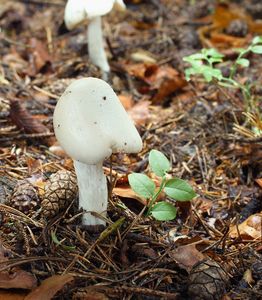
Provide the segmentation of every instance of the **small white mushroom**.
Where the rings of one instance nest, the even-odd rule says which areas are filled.
[[[122,0],[68,0],[67,5],[66,3],[64,18],[66,26],[70,30],[76,27],[84,21],[89,19],[89,23],[87,31],[88,46],[88,50],[91,61],[101,69],[103,74],[103,79],[107,78],[110,71],[110,67],[108,63],[103,43],[103,37],[101,20],[101,16],[102,16],[108,13],[115,7],[119,9],[125,9],[125,5]]]
[[[54,129],[57,139],[67,154],[73,158],[79,189],[79,206],[87,212],[83,216],[83,225],[90,225],[105,224],[104,220],[98,218],[89,213],[92,211],[104,216],[106,215],[108,196],[106,179],[102,168],[103,160],[108,157],[113,153],[121,152],[130,153],[138,153],[142,148],[142,141],[140,136],[135,127],[112,88],[104,81],[100,79],[90,77],[77,80],[70,84],[67,88],[57,103],[54,113]]]

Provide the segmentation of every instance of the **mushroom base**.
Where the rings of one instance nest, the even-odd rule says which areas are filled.
[[[79,191],[79,208],[83,208],[85,212],[82,219],[84,225],[105,225],[105,221],[91,214],[90,212],[94,212],[99,215],[106,216],[107,207],[108,199],[108,195],[106,177],[103,172],[103,168],[102,163],[95,165],[89,165],[74,160],[74,165],[78,183]]]

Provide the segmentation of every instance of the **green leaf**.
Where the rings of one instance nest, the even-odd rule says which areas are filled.
[[[131,187],[135,193],[147,199],[152,197],[154,195],[155,191],[155,183],[147,176],[143,174],[137,173],[133,173],[128,175],[128,180]]]
[[[158,203],[154,205],[150,212],[155,219],[161,221],[167,221],[172,220],[176,218],[177,210],[173,205],[167,202],[158,202]]]
[[[255,46],[252,46],[251,51],[252,52],[256,54],[262,54],[262,44],[261,46],[259,45]]]
[[[190,62],[197,60],[200,60],[205,59],[205,55],[204,55],[201,53],[196,53],[194,54],[193,54],[189,56],[184,57],[183,60],[183,61]]]
[[[236,63],[244,67],[248,67],[250,63],[248,59],[242,58],[239,59],[238,60],[237,58]]]
[[[262,36],[257,36],[253,38],[252,43],[253,45],[257,44],[262,43]]]
[[[171,168],[170,163],[166,156],[164,154],[157,150],[151,150],[149,154],[149,164],[151,169],[157,176],[161,176],[161,177],[165,176],[166,172],[168,172],[170,169]]]
[[[224,57],[224,55],[218,52],[216,49],[212,48],[210,49],[203,49],[202,52],[205,56],[215,58],[220,59]]]
[[[199,68],[199,73],[200,71],[203,75],[206,81],[208,82],[212,81],[213,77],[214,78],[218,79],[219,82],[221,80],[223,76],[222,75],[221,70],[207,66],[202,66],[204,67]]]
[[[214,57],[215,58],[212,57],[207,60],[211,63],[211,64],[221,62],[223,61],[222,58],[218,58]]]
[[[166,182],[164,190],[167,195],[173,199],[177,200],[178,201],[189,201],[193,199],[196,195],[196,194],[192,188],[187,182],[183,180],[178,178],[173,178],[175,179],[171,179]]]
[[[185,76],[187,81],[191,81],[190,80],[191,75],[195,75],[196,74],[196,70],[193,68],[187,68],[185,71]]]

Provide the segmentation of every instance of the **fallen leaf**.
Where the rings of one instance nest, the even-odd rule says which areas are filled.
[[[158,66],[157,64],[147,63],[133,63],[135,64],[127,63],[123,63],[123,67],[130,75],[140,79],[146,81],[146,78],[151,76],[158,70]]]
[[[245,22],[248,26],[249,32],[255,34],[262,34],[262,22],[258,22],[253,20],[251,16],[243,9],[238,5],[231,3],[223,3],[217,5],[215,10],[213,14],[210,19],[211,25],[206,26],[202,26],[198,31],[201,42],[206,47],[222,49],[245,47],[248,43],[250,39],[250,35],[246,35],[246,37],[236,37],[228,35],[224,33],[226,29],[233,20],[241,20]]]
[[[187,85],[187,83],[183,75],[171,67],[169,66],[161,66],[156,74],[151,76],[150,81],[151,81],[155,82],[151,85],[151,90],[157,91],[156,92],[152,100],[153,104],[160,104],[164,99],[166,97],[178,90],[179,90]]]
[[[22,289],[33,289],[36,285],[36,281],[35,277],[31,274],[25,271],[19,269],[11,273],[5,272],[1,272],[0,275],[0,288],[7,289],[17,288]]]
[[[262,211],[261,213],[255,214],[251,216],[242,223],[237,226],[235,225],[231,228],[229,232],[229,236],[232,238],[238,238],[239,236],[244,239],[252,240],[261,239],[262,229],[261,231],[262,225]]]
[[[56,142],[54,144],[49,147],[49,151],[55,155],[63,158],[69,157],[68,156],[64,150],[59,144],[56,140]]]
[[[26,159],[28,171],[28,175],[31,175],[35,173],[41,172],[42,168],[42,162],[38,159],[36,159],[30,156],[29,155]]]
[[[169,256],[176,261],[181,268],[187,270],[185,271],[190,272],[193,266],[198,262],[204,259],[205,257],[202,253],[197,250],[195,245],[193,244],[188,244],[190,245],[181,246],[170,252],[169,251]]]
[[[49,132],[49,129],[40,122],[38,120],[34,119],[32,115],[22,106],[18,100],[14,100],[10,101],[10,117],[13,122],[19,129],[23,129],[26,133],[45,133]]]
[[[146,199],[140,197],[129,187],[116,187],[113,189],[113,193],[118,196],[121,197],[125,198],[129,198],[134,199],[138,201],[145,206],[147,205],[147,203]]]
[[[118,97],[121,103],[125,109],[125,110],[129,110],[133,107],[134,103],[134,102],[131,95],[127,95],[122,94],[118,95]]]
[[[22,292],[16,293],[18,292],[13,292],[2,290],[0,290],[0,300],[23,300],[27,294],[27,293],[20,291]]]
[[[43,72],[47,70],[44,69],[50,68],[51,64],[51,58],[48,52],[46,47],[42,41],[38,40],[35,38],[31,38],[29,42],[30,47],[28,52],[27,55],[29,55],[30,66],[27,70],[28,75],[32,76],[36,76],[39,72]]]
[[[55,294],[63,288],[65,284],[66,284],[70,282],[75,278],[73,276],[69,274],[64,274],[66,275],[55,275],[48,278],[43,281],[40,286],[35,289],[29,294],[26,296],[24,300],[51,300]]]
[[[156,59],[151,56],[154,56],[150,53],[146,51],[142,50],[139,50],[135,52],[130,55],[131,59],[137,62],[152,63],[156,63]]]
[[[157,64],[141,63],[134,64],[128,64],[124,65],[125,70],[132,76],[134,76],[139,79],[143,80],[149,87],[141,87],[139,91],[145,93],[149,92],[153,95],[152,98],[152,102],[155,104],[159,104],[168,96],[174,92],[182,88],[187,85],[187,83],[183,75],[173,68],[167,65],[163,65],[159,66]]]
[[[259,178],[255,180],[258,185],[262,188],[262,178]]]
[[[150,102],[148,101],[141,101],[136,104],[130,109],[128,111],[128,115],[129,115],[136,125],[145,125],[146,123],[150,118],[150,114],[149,110]]]

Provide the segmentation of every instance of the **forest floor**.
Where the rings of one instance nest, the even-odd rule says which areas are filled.
[[[81,227],[82,212],[77,207],[77,189],[72,161],[57,144],[53,131],[52,119],[56,102],[69,84],[78,78],[91,76],[101,78],[100,70],[88,60],[85,24],[69,32],[63,22],[65,0],[30,0],[10,1],[0,0],[0,203],[1,221],[0,239],[0,299],[202,299],[262,299],[262,244],[261,240],[262,220],[262,111],[262,54],[249,52],[245,57],[250,63],[249,67],[238,66],[234,79],[249,90],[249,98],[246,102],[240,89],[221,86],[216,80],[206,83],[201,76],[192,76],[190,81],[185,80],[185,69],[190,66],[182,59],[205,48],[215,48],[224,55],[223,61],[215,65],[227,78],[238,55],[237,48],[247,48],[255,36],[262,36],[262,1],[231,1],[141,0],[125,1],[128,9],[124,12],[113,12],[102,19],[111,71],[109,82],[136,125],[143,140],[143,150],[137,155],[116,154],[104,162],[104,171],[108,175],[109,203],[106,228]],[[174,203],[178,210],[176,220],[161,222],[143,214],[143,209],[147,202],[133,192],[128,183],[127,175],[134,172],[147,174],[159,185],[159,179],[148,169],[148,153],[153,149],[161,151],[172,163],[171,175],[188,181],[198,195],[191,201]],[[171,201],[161,194],[159,199]]]

